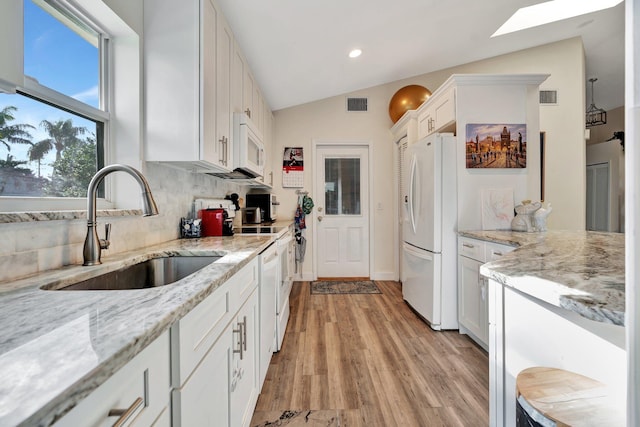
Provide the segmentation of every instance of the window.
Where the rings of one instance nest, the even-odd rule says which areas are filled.
[[[109,116],[106,109],[108,43],[109,39],[97,25],[82,15],[64,0],[24,0],[24,85],[17,87],[14,94],[0,93],[0,197],[85,197],[88,184],[95,172],[104,165],[104,144]],[[7,210],[0,206],[0,211]]]

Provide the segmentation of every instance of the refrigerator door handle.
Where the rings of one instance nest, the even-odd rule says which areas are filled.
[[[414,234],[416,233],[416,226],[414,210],[414,187],[416,184],[416,179],[417,159],[414,154],[411,161],[409,193],[408,209],[409,213],[409,217],[412,229]]]
[[[415,257],[430,261],[433,261],[433,257],[431,253],[428,251],[424,250],[420,250],[411,246],[406,243],[403,243],[403,248],[405,252]]]

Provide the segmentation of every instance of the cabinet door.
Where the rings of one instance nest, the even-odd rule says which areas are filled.
[[[232,324],[222,334],[219,339],[206,355],[190,377],[181,388],[174,389],[172,396],[173,420],[173,427],[183,427],[198,426],[207,427],[230,426],[230,410],[229,406],[230,386],[229,374],[231,367],[233,335]]]
[[[254,88],[255,82],[253,77],[250,71],[246,61],[244,65],[243,84],[243,110],[252,120],[254,115],[253,110],[253,104]]]
[[[229,26],[221,13],[217,13],[217,41],[216,64],[216,75],[217,79],[216,90],[217,101],[216,108],[216,138],[215,142],[217,146],[219,159],[222,166],[231,167],[232,163],[231,154],[233,151],[230,146],[232,138],[233,119],[232,110],[232,80],[233,50],[234,44],[233,35]]]
[[[459,323],[487,346],[488,324],[486,306],[487,301],[486,294],[486,288],[484,291],[484,281],[481,277],[479,271],[482,262],[465,257],[459,255],[459,284],[460,288],[459,301]]]
[[[201,57],[201,86],[202,110],[200,116],[202,131],[202,135],[200,141],[200,154],[202,159],[217,165],[220,164],[219,152],[216,136],[216,104],[217,95],[216,90],[216,65],[217,11],[211,0],[202,0],[201,41],[201,49],[200,53]]]
[[[234,40],[234,46],[232,64],[232,113],[240,113],[245,111],[244,77],[246,66],[246,62],[239,47]]]
[[[249,426],[258,396],[259,373],[258,369],[259,359],[259,336],[257,332],[259,327],[258,304],[258,292],[254,291],[238,314],[236,322],[232,323],[234,330],[234,336],[231,378],[231,392],[230,396],[231,420],[231,426]]]
[[[418,140],[422,139],[431,133],[433,129],[432,128],[433,119],[431,110],[426,110],[421,113],[418,119]]]
[[[431,131],[441,131],[449,125],[455,122],[455,93],[454,88],[450,88],[442,97],[437,99],[433,106],[434,115],[433,113],[434,118]]]

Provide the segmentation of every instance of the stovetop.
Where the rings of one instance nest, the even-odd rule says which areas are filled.
[[[284,230],[284,229],[288,227],[278,226],[270,226],[260,225],[256,224],[255,226],[247,225],[240,227],[234,227],[234,234],[277,234]]]

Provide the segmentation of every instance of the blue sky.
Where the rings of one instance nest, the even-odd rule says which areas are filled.
[[[98,80],[99,72],[98,51],[95,47],[29,0],[25,0],[24,69],[25,74],[38,80],[41,84],[98,108]],[[34,142],[47,138],[47,134],[38,127],[42,120],[56,121],[71,118],[75,126],[84,126],[92,133],[95,129],[95,125],[89,121],[18,95],[0,94],[0,109],[9,105],[17,107],[16,120],[10,123],[28,123],[35,127],[31,132]],[[11,148],[10,154],[19,160],[27,160],[28,146],[15,144]],[[51,167],[43,167],[55,158],[55,149],[43,161],[42,176],[50,175]],[[7,155],[6,147],[0,143],[0,158],[5,159]],[[37,171],[37,162],[28,165],[32,170]]]

